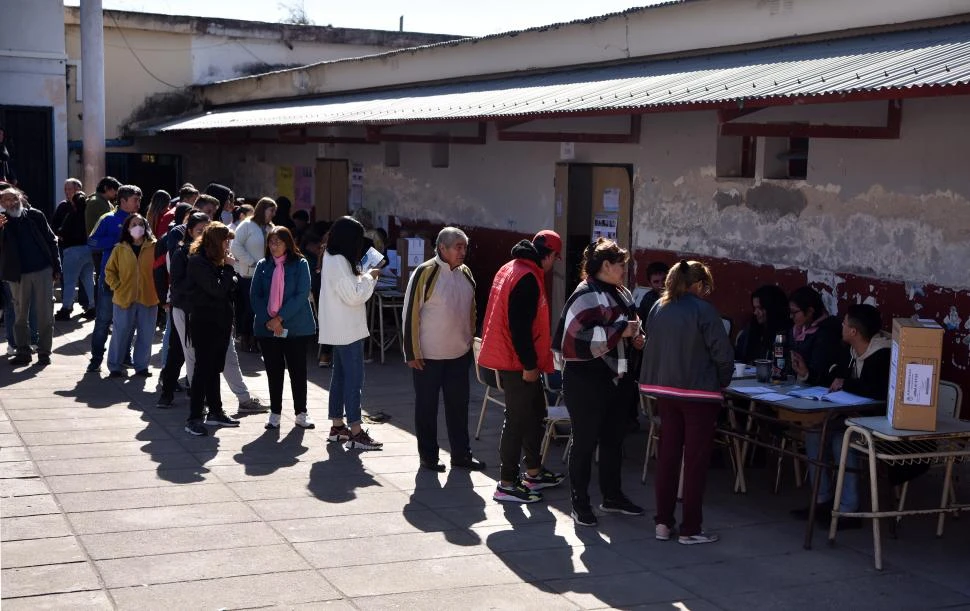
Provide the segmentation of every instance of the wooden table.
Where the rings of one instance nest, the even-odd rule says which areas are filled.
[[[822,468],[836,469],[835,462],[823,460],[828,441],[830,423],[839,417],[870,413],[884,409],[885,401],[873,401],[851,406],[822,401],[792,397],[782,401],[759,400],[757,395],[748,395],[737,389],[761,386],[771,388],[775,393],[786,394],[792,390],[808,388],[804,385],[760,383],[749,379],[742,379],[733,382],[724,392],[728,398],[742,400],[737,404],[731,400],[727,402],[730,428],[719,427],[718,431],[733,439],[736,470],[735,492],[745,493],[746,489],[743,464],[748,445],[755,445],[771,449]],[[820,435],[819,454],[813,458],[794,451],[779,448],[758,439],[752,435],[753,424],[755,420],[779,424],[792,429],[804,431],[818,431]],[[784,420],[757,409],[758,405],[795,414],[820,414],[824,415],[820,426],[803,426],[791,420]],[[816,499],[818,495],[820,477],[814,477],[809,502],[809,512],[804,541],[804,549],[811,549],[814,530]],[[739,413],[749,417],[743,430],[739,425],[737,417]]]
[[[875,569],[882,570],[880,518],[924,514],[938,514],[937,536],[943,536],[945,514],[970,510],[970,504],[957,504],[952,496],[952,471],[955,463],[970,460],[970,422],[946,418],[938,419],[936,432],[893,429],[885,416],[847,418],[836,486],[833,511],[829,531],[829,543],[834,543],[839,517],[863,517],[872,519]],[[889,465],[910,464],[942,464],[946,470],[940,506],[936,508],[904,510],[880,511],[876,468],[878,461]],[[850,449],[860,452],[868,458],[870,479],[871,511],[865,512],[843,513],[838,511],[843,489],[846,460]]]

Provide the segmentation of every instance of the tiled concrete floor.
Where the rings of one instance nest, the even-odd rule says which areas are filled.
[[[788,509],[804,504],[804,493],[788,481],[780,496],[770,494],[768,469],[754,469],[747,496],[731,495],[729,470],[715,468],[710,477],[705,524],[723,536],[719,544],[690,548],[654,541],[650,515],[638,518],[602,516],[599,529],[576,528],[568,517],[568,490],[547,490],[547,503],[531,507],[502,506],[492,501],[501,415],[494,407],[474,451],[491,466],[484,474],[454,470],[440,475],[416,471],[409,372],[394,353],[385,365],[367,365],[364,408],[392,415],[390,423],[371,426],[372,435],[386,443],[383,453],[352,452],[325,441],[328,370],[311,370],[310,413],[321,425],[310,432],[295,428],[288,413],[279,432],[263,431],[264,415],[246,416],[240,429],[225,429],[208,438],[191,438],[180,429],[188,407],[183,396],[172,411],[154,408],[156,378],[111,380],[83,372],[91,324],[59,323],[53,366],[16,369],[0,363],[0,533],[2,537],[2,601],[4,609],[220,609],[227,608],[387,609],[526,609],[623,608],[706,611],[717,609],[970,609],[970,519],[949,522],[946,539],[936,540],[932,518],[912,518],[904,522],[898,539],[885,539],[885,572],[872,569],[870,530],[843,532],[832,549],[818,533],[814,551],[802,550],[802,525],[788,519]],[[651,509],[653,489],[638,482],[645,435],[641,432],[627,439],[624,484],[629,496]],[[240,355],[248,382],[259,397],[268,398],[256,355]],[[930,475],[913,487],[915,494],[936,494],[938,482]],[[473,385],[472,422],[477,416],[482,392]],[[969,495],[965,475],[960,493]],[[562,469],[558,455],[550,465]]]

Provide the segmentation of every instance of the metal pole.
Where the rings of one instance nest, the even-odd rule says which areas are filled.
[[[89,192],[93,192],[98,182],[105,174],[105,90],[104,67],[104,34],[102,0],[83,0],[80,5],[81,49],[83,102],[83,127],[82,131],[83,145],[82,151],[84,188]]]

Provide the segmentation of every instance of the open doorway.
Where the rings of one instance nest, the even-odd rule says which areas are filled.
[[[579,273],[583,252],[587,245],[600,235],[616,240],[621,247],[629,249],[631,245],[632,207],[632,186],[633,166],[625,164],[571,164],[557,164],[555,183],[555,230],[563,237],[564,245],[561,262],[557,264],[553,272],[553,292],[550,298],[554,320],[558,318],[566,299],[579,283]]]

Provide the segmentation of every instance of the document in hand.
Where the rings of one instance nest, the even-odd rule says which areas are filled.
[[[843,391],[830,392],[826,387],[817,386],[808,388],[789,391],[790,396],[807,399],[826,401],[842,405],[856,405],[866,403],[872,400]]]
[[[362,273],[366,273],[370,270],[379,267],[385,258],[380,252],[373,247],[370,247],[364,255],[360,263]]]

